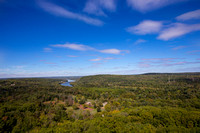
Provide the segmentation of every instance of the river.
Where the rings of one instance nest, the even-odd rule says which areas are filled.
[[[71,82],[75,82],[75,80],[68,80],[67,82],[60,84],[63,86],[74,87],[69,83]]]

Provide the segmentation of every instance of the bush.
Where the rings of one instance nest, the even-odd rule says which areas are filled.
[[[72,104],[72,108],[75,110],[78,110],[80,108],[75,104],[73,106]]]

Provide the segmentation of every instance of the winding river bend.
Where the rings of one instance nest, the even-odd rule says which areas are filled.
[[[67,82],[60,84],[63,86],[74,87],[69,83],[71,82],[75,82],[75,80],[67,80]]]

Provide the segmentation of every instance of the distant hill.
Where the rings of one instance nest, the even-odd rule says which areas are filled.
[[[183,73],[146,73],[140,75],[200,75],[200,72],[187,72]]]
[[[142,86],[163,86],[169,83],[173,83],[172,82],[177,85],[183,82],[189,83],[193,83],[200,82],[200,73],[145,73],[147,74],[135,75],[97,75],[81,77],[76,83],[76,86],[93,87],[104,87],[117,88]]]

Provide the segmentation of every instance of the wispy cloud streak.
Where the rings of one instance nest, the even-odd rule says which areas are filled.
[[[171,49],[173,50],[177,50],[182,49],[188,47],[186,46],[178,46]]]
[[[102,53],[113,54],[119,54],[124,51],[125,52],[129,52],[127,50],[123,50],[113,49],[103,49],[105,50],[100,50],[98,51]]]
[[[164,25],[164,22],[162,21],[145,20],[141,22],[138,25],[126,28],[126,31],[131,33],[134,34],[141,35],[154,34],[158,34],[158,35],[157,39],[166,41],[182,36],[186,34],[188,34],[195,31],[199,31],[200,29],[200,23],[196,24],[192,24],[176,23],[172,23],[168,25]]]
[[[165,6],[176,3],[185,1],[187,0],[127,0],[128,5],[132,7],[134,9],[144,13],[145,12],[147,12],[153,10],[158,9]]]
[[[39,6],[44,10],[52,14],[59,16],[68,18],[75,19],[82,21],[86,23],[94,25],[99,26],[103,25],[103,22],[101,20],[89,17],[88,16],[77,13],[72,12],[64,8],[59,6],[52,3],[51,3],[44,1],[38,1]]]
[[[134,44],[136,45],[147,42],[147,41],[143,39],[139,39],[135,41]]]
[[[151,34],[158,33],[161,29],[163,26],[163,22],[161,21],[145,20],[143,21],[137,25],[136,26],[128,27],[126,30],[131,33],[133,34],[137,34],[142,35]]]
[[[62,44],[50,45],[53,47],[64,48],[68,48],[69,49],[81,51],[94,50],[94,48],[81,44],[67,43],[66,44]]]
[[[116,54],[116,55],[124,53],[129,53],[129,50],[125,50],[113,49],[107,49],[99,50],[89,46],[81,44],[69,43],[65,43],[67,44],[60,44],[50,45],[53,47],[62,48],[66,48],[74,50],[83,51],[94,51],[107,54]]]
[[[169,66],[182,65],[188,63],[185,61],[179,61],[185,59],[183,58],[144,58],[140,60],[142,61],[140,63],[139,61],[139,66],[145,68],[153,67],[157,66],[155,67],[162,66]]]
[[[191,32],[200,30],[200,24],[193,24],[189,25],[181,23],[176,23],[172,24],[169,28],[167,28],[162,31],[161,32],[157,38],[161,40],[165,40],[165,41],[179,37]]]
[[[97,15],[98,16],[106,16],[105,12],[103,11],[106,10],[111,11],[115,11],[116,7],[116,0],[88,0],[86,3],[84,10],[84,11],[88,13]]]
[[[185,13],[175,18],[179,21],[183,21],[196,19],[200,19],[200,9],[197,10]]]
[[[50,48],[44,48],[43,51],[46,52],[52,52],[52,49]]]
[[[67,57],[71,57],[74,58],[79,56],[71,55],[67,55]]]
[[[94,62],[101,61],[105,61],[106,63],[107,60],[111,60],[116,59],[118,58],[109,57],[103,58],[100,57],[98,58],[88,60]]]

